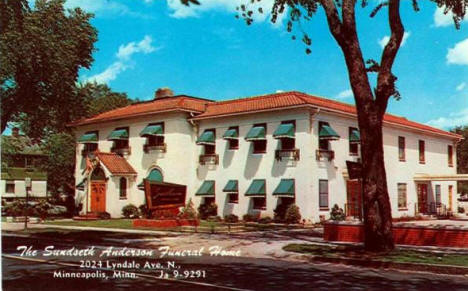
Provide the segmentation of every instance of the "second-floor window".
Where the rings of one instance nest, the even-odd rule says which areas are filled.
[[[231,128],[230,126],[224,135],[223,138],[227,140],[228,144],[228,149],[231,150],[237,150],[239,147],[239,137],[238,139],[239,133],[239,127],[237,126],[232,126]]]
[[[399,160],[401,161],[405,161],[405,137],[399,136],[398,139],[398,150]]]
[[[206,129],[202,134],[197,140],[197,144],[203,146],[204,150],[203,154],[206,155],[210,155],[215,154],[216,150],[215,139],[216,141],[216,133],[215,129]]]
[[[356,156],[359,154],[360,134],[358,129],[353,127],[349,127],[349,152],[351,156]]]
[[[108,140],[109,140],[113,141],[113,145],[111,149],[111,151],[115,152],[116,151],[120,154],[121,154],[121,150],[128,150],[129,148],[129,128],[127,127],[120,127],[111,132],[108,138]]]
[[[449,167],[453,167],[453,147],[452,145],[448,145],[448,165]]]
[[[421,140],[419,140],[419,145],[418,143],[419,151],[419,163],[424,164],[425,162],[425,141]]]
[[[158,123],[152,123],[147,126],[140,134],[142,136],[147,138],[146,145],[149,146],[160,146],[164,145],[164,125],[163,121]]]
[[[329,124],[328,122],[321,122],[323,121],[319,122],[319,150],[327,151],[330,150],[330,141],[334,140],[338,140],[340,137],[336,132]]]
[[[283,150],[291,150],[295,149],[295,131],[296,125],[295,120],[289,120],[287,121],[283,121],[273,134],[274,138],[279,140],[280,144],[280,149]]]
[[[250,130],[245,138],[248,142],[249,141],[253,143],[253,153],[255,154],[259,154],[266,153],[267,142],[266,137],[266,133],[267,127],[266,123],[263,123],[259,124],[255,124]]]

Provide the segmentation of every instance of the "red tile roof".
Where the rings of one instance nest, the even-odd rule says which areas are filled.
[[[192,97],[183,95],[182,95],[157,99],[150,101],[137,103],[124,107],[102,113],[89,118],[76,121],[69,124],[69,126],[76,126],[101,122],[108,121],[137,116],[169,111],[187,111],[197,113],[205,111],[206,104],[214,101],[205,99]]]
[[[355,115],[357,114],[355,106],[348,104],[332,100],[306,94],[301,92],[291,91],[246,98],[231,100],[216,102],[208,105],[206,111],[193,118],[194,120],[200,119],[211,118],[263,111],[267,111],[304,106],[312,106],[327,110]],[[405,118],[385,113],[384,120],[387,123],[403,126],[419,130],[427,131],[438,134],[460,139],[462,136],[426,125],[411,121]]]
[[[96,156],[99,160],[112,174],[123,175],[136,175],[137,173],[133,168],[127,161],[127,160],[119,155],[112,153],[96,152]]]

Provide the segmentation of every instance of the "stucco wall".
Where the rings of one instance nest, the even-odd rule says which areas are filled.
[[[0,180],[0,186],[1,192],[3,197],[13,198],[18,197],[23,198],[21,197],[26,197],[25,183],[24,180],[14,180],[15,187],[15,191],[14,195],[11,195],[11,193],[5,193],[7,180]],[[47,195],[47,181],[35,180],[33,180],[31,184],[31,189],[30,194],[29,192],[30,197],[46,197]]]

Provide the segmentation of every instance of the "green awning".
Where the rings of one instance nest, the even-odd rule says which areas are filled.
[[[127,140],[129,136],[128,131],[129,130],[125,128],[121,129],[116,129],[110,133],[109,137],[108,135],[108,140]]]
[[[85,187],[86,179],[85,177],[80,183],[76,185],[76,188],[81,191],[84,191]]]
[[[273,195],[278,196],[294,197],[295,195],[295,180],[293,179],[281,179],[280,183],[279,184],[276,188],[273,193]]]
[[[154,124],[146,126],[140,133],[140,136],[144,137],[151,136],[163,136],[164,132],[163,133],[163,128],[161,124]]]
[[[154,169],[148,174],[149,175],[145,178],[151,182],[163,182],[163,178],[161,173],[158,169]],[[144,181],[141,182],[141,183],[137,185],[138,189],[143,190],[144,190]]]
[[[281,125],[277,128],[273,134],[273,137],[276,138],[294,138],[295,136],[295,131],[294,124],[290,123],[286,123],[282,124],[279,124]]]
[[[322,124],[319,134],[319,138],[322,139],[336,140],[340,138],[340,137],[330,125],[326,124],[324,124],[323,126]]]
[[[226,139],[237,139],[239,137],[238,130],[234,128],[230,128],[232,129],[229,129],[224,133],[223,138]]]
[[[265,127],[263,126],[255,126],[253,127],[252,127],[245,138],[245,140],[249,141],[260,140],[265,140],[266,138],[266,134]]]
[[[266,180],[264,179],[257,179],[253,180],[244,196],[265,196],[266,194],[265,190],[266,188],[265,183],[266,185]]]
[[[360,133],[357,129],[353,129],[350,134],[349,141],[352,143],[360,143]]]
[[[206,182],[205,180],[198,190],[195,195],[198,196],[214,196],[215,194],[215,190],[214,185],[215,187],[215,182],[211,180],[207,180]]]
[[[204,131],[202,135],[197,139],[196,143],[199,145],[215,145],[215,136],[213,132],[214,131]]]
[[[223,192],[238,192],[238,181],[236,180],[229,180],[225,187],[224,186]]]
[[[98,139],[97,132],[88,132],[84,134],[78,139],[79,144],[80,143],[93,143],[98,142]]]

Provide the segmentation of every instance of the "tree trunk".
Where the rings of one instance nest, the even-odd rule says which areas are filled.
[[[378,114],[375,112],[366,112],[367,122],[360,122],[361,146],[361,153],[363,165],[362,176],[363,174],[363,191],[365,243],[366,250],[379,252],[392,250],[394,246],[392,228],[392,224],[391,207],[387,187],[386,174],[384,161],[383,142],[382,119],[372,117]]]

